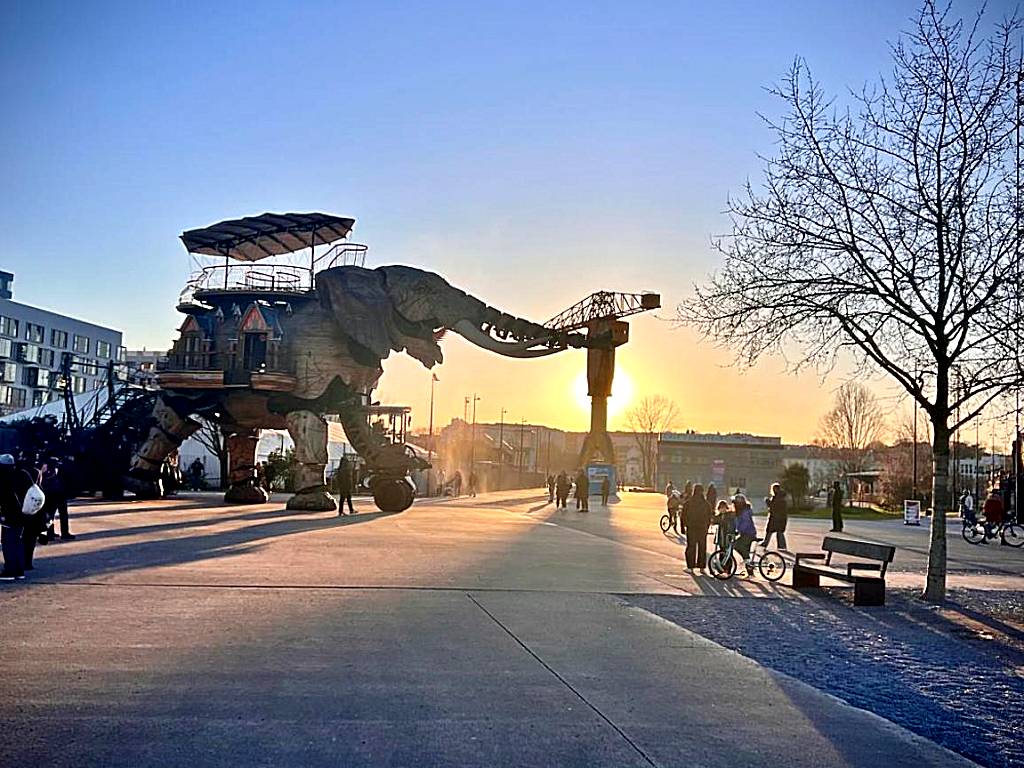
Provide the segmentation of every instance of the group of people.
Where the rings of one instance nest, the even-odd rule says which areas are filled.
[[[546,482],[549,493],[548,503],[556,503],[556,509],[566,509],[569,496],[574,496],[576,510],[582,512],[589,512],[589,499],[591,492],[591,482],[584,468],[580,468],[574,476],[570,478],[569,474],[563,470],[557,475],[548,475]],[[607,506],[611,491],[611,484],[608,476],[603,476],[600,485],[601,506]]]
[[[681,492],[670,480],[665,489],[670,526],[680,535],[686,538],[685,554],[686,570],[691,573],[697,570],[706,575],[707,563],[707,539],[710,527],[714,522],[718,526],[716,544],[721,549],[727,545],[727,536],[735,534],[734,546],[748,564],[748,574],[751,547],[758,538],[751,505],[745,494],[736,494],[730,501],[718,499],[717,490],[712,482],[706,488],[700,483],[686,482]],[[787,551],[785,533],[788,522],[788,508],[785,493],[779,483],[771,485],[771,495],[764,499],[770,513],[763,545],[767,548],[774,533],[779,550]]]
[[[985,527],[989,533],[996,529],[1006,521],[1007,511],[1003,498],[1003,494],[998,486],[993,486],[982,506],[981,510]],[[959,501],[960,515],[967,523],[974,525],[979,522],[973,496],[969,491],[964,491]]]
[[[26,571],[34,570],[34,556],[37,545],[45,545],[57,540],[54,528],[55,520],[59,520],[61,541],[69,541],[75,538],[70,532],[67,507],[68,495],[59,461],[49,458],[39,461],[24,460],[18,461],[10,454],[0,454],[0,549],[3,555],[3,568],[0,572],[0,581],[24,580]],[[41,508],[33,511],[26,506],[26,498],[33,494],[43,497]]]

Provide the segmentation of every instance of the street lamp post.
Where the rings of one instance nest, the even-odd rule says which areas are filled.
[[[507,411],[504,407],[500,409],[499,433],[498,448],[498,490],[502,490],[503,464],[503,440],[504,418]]]
[[[433,445],[434,392],[436,384],[439,380],[435,374],[431,373],[430,403],[429,412],[428,443],[428,464],[432,463]],[[426,493],[427,497],[431,497],[431,488],[432,468],[428,468],[427,473],[427,486]]]
[[[471,399],[472,401],[472,416],[470,456],[470,474],[473,475],[475,470],[475,441],[476,419],[476,404],[481,398],[474,393]],[[467,397],[467,401],[471,400]]]

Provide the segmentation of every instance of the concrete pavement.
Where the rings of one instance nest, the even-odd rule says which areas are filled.
[[[679,546],[660,534],[651,500],[634,496],[588,517],[553,511],[540,495],[519,493],[419,504],[401,515],[360,514],[352,519],[286,512],[281,501],[255,507],[221,507],[209,496],[115,505],[92,503],[74,507],[77,542],[42,548],[29,583],[0,585],[1,664],[5,693],[0,699],[0,764],[69,766],[494,765],[656,766],[812,765],[967,765],[966,761],[871,715],[776,673],[626,602],[622,594],[723,594],[800,599],[780,586],[690,578],[679,565]]]

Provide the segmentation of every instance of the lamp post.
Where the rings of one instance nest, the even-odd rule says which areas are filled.
[[[435,373],[431,373],[430,401],[429,412],[428,443],[428,464],[432,462],[433,446],[433,429],[435,385],[439,380]],[[431,488],[432,468],[427,470],[427,486],[426,493],[427,497],[431,497]]]
[[[498,490],[502,490],[503,464],[503,440],[504,418],[507,411],[504,407],[500,409],[499,431],[498,448]]]
[[[472,397],[472,416],[470,456],[470,474],[472,475],[475,470],[475,440],[476,418],[476,404],[481,398],[474,393]],[[470,399],[467,396],[467,403]]]
[[[526,421],[525,417],[521,418],[520,431],[520,436],[519,459],[518,465],[519,479],[520,483],[522,483],[522,477],[524,470],[524,437]]]

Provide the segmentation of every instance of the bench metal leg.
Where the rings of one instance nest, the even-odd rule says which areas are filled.
[[[885,585],[884,581],[863,581],[854,584],[854,605],[861,606],[881,606],[885,604]]]
[[[818,574],[804,570],[795,566],[793,573],[793,587],[797,589],[805,589],[820,588],[820,578]]]

